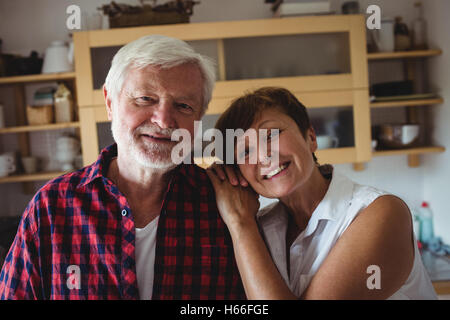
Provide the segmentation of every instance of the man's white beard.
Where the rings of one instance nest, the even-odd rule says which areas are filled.
[[[113,116],[111,127],[112,135],[120,150],[124,150],[140,165],[147,168],[160,169],[169,169],[176,166],[171,159],[172,144],[164,143],[153,143],[139,139],[140,133],[158,133],[170,136],[173,129],[161,129],[155,125],[148,125],[144,124],[137,128],[132,133],[130,128],[122,125],[120,121],[114,120],[117,118]],[[122,137],[118,134],[121,131],[126,134]]]

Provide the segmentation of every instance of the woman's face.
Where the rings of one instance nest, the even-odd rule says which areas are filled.
[[[256,192],[261,195],[268,198],[279,198],[288,196],[295,190],[306,182],[311,176],[315,167],[315,163],[311,154],[316,151],[317,147],[315,134],[312,128],[307,131],[305,140],[297,125],[293,119],[284,113],[274,108],[263,111],[261,115],[252,125],[249,129],[256,129],[256,133],[261,129],[266,129],[270,135],[270,129],[279,129],[278,137],[279,141],[278,146],[278,150],[275,148],[271,151],[271,139],[275,139],[277,135],[272,135],[267,142],[267,152],[262,148],[257,148],[239,138],[236,145],[236,151],[240,143],[246,143],[246,159],[245,164],[238,164],[242,174]],[[277,151],[279,159],[278,163],[271,163],[267,161],[266,155],[274,156]],[[248,161],[251,157],[253,151],[258,153],[256,164],[252,161]]]

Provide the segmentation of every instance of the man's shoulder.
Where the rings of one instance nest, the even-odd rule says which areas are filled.
[[[87,166],[80,169],[63,174],[52,179],[47,182],[39,189],[37,193],[40,194],[50,193],[54,192],[63,193],[67,191],[72,191],[77,189],[83,186],[87,182],[91,175],[92,166]]]
[[[204,188],[210,192],[214,190],[205,169],[195,164],[183,164],[180,169],[180,173],[185,176],[188,182],[192,187],[197,188]]]

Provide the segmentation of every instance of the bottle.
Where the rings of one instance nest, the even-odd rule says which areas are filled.
[[[420,212],[416,209],[418,208],[415,208],[413,209],[412,210],[413,229],[415,237],[419,242],[420,240]]]
[[[395,51],[402,51],[409,50],[411,46],[411,40],[409,32],[409,30],[406,24],[402,22],[402,17],[396,17],[395,20],[394,32],[395,36]]]
[[[414,49],[427,49],[426,32],[426,22],[423,17],[423,10],[422,3],[419,1],[414,4],[415,8],[415,18],[413,21],[413,45]]]
[[[424,201],[421,206],[420,211],[420,241],[425,244],[429,244],[434,237],[433,224],[433,215],[428,203]]]
[[[58,85],[58,88],[54,94],[55,118],[55,122],[58,123],[69,122],[73,121],[74,117],[74,109],[72,96],[70,90],[62,83]]]

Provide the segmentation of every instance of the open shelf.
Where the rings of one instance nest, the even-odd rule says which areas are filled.
[[[414,106],[429,105],[442,104],[445,100],[441,98],[432,98],[430,99],[423,99],[405,100],[391,101],[375,102],[371,102],[370,105],[371,108],[395,107]]]
[[[0,183],[24,182],[39,181],[47,181],[66,173],[67,172],[61,171],[57,172],[42,172],[31,174],[26,174],[12,175],[0,178]]]
[[[394,59],[411,58],[415,58],[435,56],[440,55],[442,54],[442,50],[438,49],[430,49],[428,50],[422,50],[406,51],[390,52],[386,52],[368,53],[367,56],[368,60],[377,60]]]
[[[70,128],[79,128],[81,123],[77,122],[68,122],[66,123],[56,123],[41,125],[32,125],[20,126],[1,128],[0,130],[0,134],[16,133],[25,132],[39,131],[56,130]]]
[[[0,85],[3,84],[27,83],[32,82],[58,81],[59,80],[68,80],[75,79],[75,72],[68,72],[64,73],[56,73],[42,74],[26,75],[20,76],[4,77],[0,77]]]
[[[378,150],[373,152],[373,156],[386,156],[405,155],[416,155],[432,153],[438,153],[445,152],[446,148],[439,146],[430,146],[428,147],[419,147],[406,149],[392,150]]]

